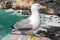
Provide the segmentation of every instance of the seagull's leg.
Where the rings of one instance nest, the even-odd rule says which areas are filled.
[[[41,40],[41,35],[34,33],[33,34],[33,35],[39,37]]]
[[[39,37],[40,39],[44,36],[46,36],[42,33],[39,33]]]
[[[28,34],[28,40],[35,40],[35,38],[29,31]]]

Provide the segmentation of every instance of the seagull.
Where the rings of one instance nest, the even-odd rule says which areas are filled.
[[[31,33],[33,31],[34,31],[40,27],[40,18],[39,11],[38,10],[42,8],[46,8],[44,7],[38,3],[34,3],[31,7],[31,14],[32,12],[31,16],[23,20],[16,22],[16,25],[15,23],[14,28],[20,31]]]

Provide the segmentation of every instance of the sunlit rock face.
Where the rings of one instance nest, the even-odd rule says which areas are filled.
[[[17,6],[15,2],[12,3],[12,8],[16,8],[16,6]]]
[[[2,9],[3,8],[0,4],[0,9]]]
[[[33,4],[33,0],[23,0],[25,1],[21,0],[17,0],[16,2],[12,4],[13,6],[11,7],[15,8],[16,6],[21,8],[28,7],[29,7]]]

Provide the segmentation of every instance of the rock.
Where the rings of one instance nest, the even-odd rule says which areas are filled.
[[[0,5],[0,9],[3,9],[2,5]]]
[[[19,31],[15,31],[17,32],[12,32],[12,34],[9,34],[3,38],[1,39],[4,40],[29,40],[29,37],[26,35],[21,35],[20,36]],[[40,38],[36,37],[35,38],[36,40],[40,40]]]

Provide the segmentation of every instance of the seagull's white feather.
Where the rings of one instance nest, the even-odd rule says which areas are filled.
[[[41,5],[37,3],[33,4],[31,8],[32,14],[29,18],[31,22],[29,23],[33,25],[33,30],[39,28],[40,26],[40,18],[39,11],[37,11],[41,8],[39,8]]]

